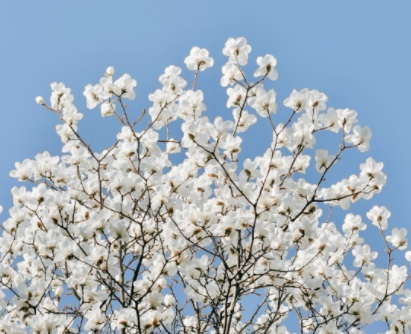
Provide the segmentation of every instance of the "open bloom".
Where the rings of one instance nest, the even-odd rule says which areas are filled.
[[[116,86],[120,91],[120,93],[121,97],[126,98],[130,100],[134,100],[136,95],[135,94],[134,89],[137,85],[137,81],[136,80],[131,78],[129,74],[125,74],[122,76],[114,82],[114,86]]]
[[[277,80],[278,76],[278,74],[275,68],[277,61],[275,57],[271,55],[266,55],[263,57],[258,57],[257,59],[257,63],[259,66],[257,70],[255,71],[254,76],[257,77],[262,76],[266,76],[272,80]]]
[[[94,86],[90,84],[86,86],[84,91],[83,94],[86,98],[87,100],[87,106],[89,109],[93,109],[105,99],[108,98],[107,94],[101,85],[98,84]]]
[[[356,125],[353,129],[353,134],[350,134],[345,137],[345,139],[348,143],[352,143],[353,145],[357,146],[360,152],[363,152],[368,151],[370,144],[370,140],[372,136],[372,132],[368,126],[362,127],[358,125]]]
[[[229,61],[231,62],[227,62],[227,64],[222,67],[222,71],[223,75],[220,82],[221,86],[226,87],[228,84],[233,85],[235,81],[239,81],[243,78],[241,73],[238,67],[238,65],[233,62]]]
[[[315,159],[316,161],[316,170],[321,173],[323,173],[331,164],[334,161],[335,157],[334,155],[328,155],[328,150],[327,150],[320,149],[316,151]]]
[[[248,55],[251,51],[251,46],[247,44],[247,42],[246,38],[242,37],[236,39],[232,38],[228,39],[223,50],[223,54],[229,57],[229,60],[232,61],[237,62],[242,66],[246,65],[248,61]]]
[[[285,106],[295,110],[297,112],[301,112],[301,111],[306,109],[307,103],[308,103],[309,93],[308,89],[303,89],[300,91],[298,91],[294,89],[290,95],[289,97],[284,100],[284,104]]]
[[[249,101],[250,106],[252,106],[258,113],[261,117],[268,117],[270,113],[275,114],[277,110],[276,95],[275,91],[272,88],[271,90],[266,92],[264,89],[258,89],[255,96],[250,98]]]
[[[394,247],[399,248],[397,249],[403,250],[407,248],[407,240],[406,236],[408,231],[404,228],[395,228],[392,230],[392,234],[386,237],[388,242],[392,243]]]
[[[208,50],[204,49],[200,49],[199,47],[193,47],[190,52],[190,55],[185,58],[184,62],[189,70],[194,71],[204,71],[205,69],[213,66],[214,62],[213,58],[209,57],[209,53]]]
[[[377,226],[378,227],[383,230],[387,229],[388,227],[388,219],[391,215],[391,212],[384,206],[378,207],[380,206],[374,206],[367,214],[367,218],[371,220],[373,225]]]

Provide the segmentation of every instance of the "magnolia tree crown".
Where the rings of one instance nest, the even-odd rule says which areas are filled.
[[[222,51],[229,61],[222,67],[221,85],[228,88],[226,106],[233,112],[231,121],[218,116],[213,121],[202,115],[206,110],[203,92],[196,89],[198,76],[214,63],[207,50],[194,47],[184,62],[195,75],[190,89],[179,67],[169,66],[160,77],[161,88],[148,96],[153,105],[139,113],[128,109],[125,101],[135,99],[136,80],[125,74],[114,80],[114,69],[110,66],[98,84],[86,86],[84,92],[89,110],[99,106],[103,117],[113,116],[121,125],[114,145],[101,152],[94,151],[77,130],[82,116],[73,103],[74,97],[64,83],[53,83],[50,104],[40,96],[35,101],[60,117],[61,123],[55,128],[63,143],[61,157],[52,157],[47,151],[17,165],[11,176],[32,186],[12,189],[14,203],[8,219],[3,223],[0,241],[0,333],[139,333],[283,334],[297,331],[303,333],[366,333],[366,326],[378,321],[386,333],[409,333],[411,324],[411,291],[404,286],[409,278],[406,267],[393,264],[393,253],[407,249],[406,229],[387,231],[390,212],[384,207],[375,206],[365,215],[371,223],[365,223],[360,215],[347,214],[342,221],[332,222],[333,208],[349,209],[350,204],[380,192],[386,181],[381,164],[368,157],[359,167],[359,172],[330,185],[325,180],[333,166],[350,150],[368,151],[371,129],[357,125],[357,111],[327,107],[327,95],[316,90],[295,90],[284,100],[283,122],[278,121],[276,94],[267,81],[277,79],[276,60],[272,55],[258,56],[253,82],[244,74],[251,49],[245,38],[229,38]],[[263,155],[247,159],[241,155],[242,135],[259,120],[272,128],[272,139]],[[387,266],[379,269],[374,262],[377,255],[360,235],[367,227],[379,229],[386,248]],[[340,143],[333,152],[316,148],[318,133],[334,132]],[[181,130],[169,126],[174,122],[181,123]],[[405,252],[406,259],[411,261],[411,252]],[[305,174],[311,163],[313,172]],[[141,126],[148,117],[148,127]]]

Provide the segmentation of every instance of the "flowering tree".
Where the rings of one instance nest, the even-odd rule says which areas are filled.
[[[257,58],[256,82],[251,83],[244,71],[251,49],[245,38],[229,38],[223,50],[229,61],[222,67],[221,85],[228,88],[227,108],[232,109],[233,121],[218,117],[212,121],[202,115],[206,110],[202,91],[196,89],[198,75],[214,63],[207,50],[194,47],[185,61],[187,68],[195,73],[192,87],[188,89],[179,67],[169,66],[160,77],[161,88],[148,96],[153,105],[140,113],[127,109],[126,100],[134,100],[137,82],[126,74],[114,81],[114,69],[110,66],[98,85],[86,85],[84,92],[89,110],[100,105],[102,117],[114,116],[122,127],[113,145],[100,153],[94,151],[78,132],[78,122],[83,118],[73,103],[74,97],[63,83],[52,83],[50,105],[38,96],[37,102],[58,116],[62,123],[55,128],[63,143],[62,157],[52,157],[46,152],[17,164],[10,176],[32,184],[31,188],[12,188],[14,206],[2,227],[0,242],[0,333],[168,333],[261,334],[288,333],[287,324],[303,333],[363,333],[368,324],[380,321],[388,333],[409,333],[411,326],[411,291],[403,286],[409,278],[406,267],[393,264],[393,253],[407,248],[406,229],[394,229],[387,234],[389,210],[375,206],[365,215],[380,232],[386,248],[387,266],[379,269],[373,262],[377,255],[359,234],[367,228],[360,215],[347,214],[343,222],[332,223],[333,207],[349,208],[350,204],[380,192],[386,181],[381,164],[368,157],[361,165],[359,173],[328,186],[326,181],[331,169],[348,150],[368,151],[371,129],[357,125],[357,114],[354,110],[326,108],[327,96],[315,90],[294,90],[283,104],[290,110],[284,122],[277,121],[276,91],[265,87],[267,79],[277,80],[276,59],[270,55]],[[242,135],[259,117],[272,128],[272,141],[263,155],[248,160],[241,156]],[[340,144],[332,154],[323,149],[314,150],[317,135],[323,132],[336,133]],[[314,172],[302,178],[312,162]],[[180,121],[182,132],[171,125]],[[150,120],[145,128],[141,125],[148,116]],[[404,256],[411,261],[411,251]]]

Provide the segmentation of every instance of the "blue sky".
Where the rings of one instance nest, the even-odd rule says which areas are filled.
[[[361,125],[369,125],[373,131],[370,151],[363,155],[353,154],[348,156],[339,171],[344,178],[359,170],[358,164],[369,156],[384,162],[388,183],[382,193],[369,202],[354,206],[352,211],[363,214],[375,204],[387,206],[392,212],[390,227],[409,226],[409,216],[411,180],[410,172],[411,112],[411,66],[410,62],[411,2],[406,0],[386,1],[371,0],[351,1],[312,0],[308,1],[230,1],[128,1],[56,1],[44,0],[40,2],[30,1],[12,1],[0,3],[1,70],[0,90],[2,97],[0,131],[0,155],[2,159],[0,166],[0,202],[7,210],[11,205],[10,188],[17,183],[8,176],[15,162],[34,157],[38,153],[46,151],[58,156],[61,148],[60,140],[55,133],[56,117],[35,104],[34,97],[42,94],[48,101],[51,81],[63,82],[74,91],[77,108],[85,114],[79,130],[95,149],[102,149],[114,139],[118,127],[114,119],[101,119],[98,110],[87,110],[82,93],[85,85],[98,82],[107,66],[114,66],[118,75],[127,72],[137,79],[137,100],[131,105],[137,110],[148,107],[148,94],[159,88],[158,77],[170,63],[181,67],[192,46],[208,48],[215,61],[215,66],[200,77],[199,88],[204,90],[210,118],[221,115],[227,118],[231,117],[225,106],[226,92],[218,85],[222,66],[225,61],[221,51],[227,38],[245,36],[253,48],[250,60],[250,74],[255,67],[255,58],[266,53],[274,54],[278,61],[279,80],[274,84],[280,105],[293,88],[317,89],[328,94],[330,107],[356,109]],[[263,152],[264,132],[255,131],[245,149],[245,153]],[[4,212],[0,219],[7,218]]]

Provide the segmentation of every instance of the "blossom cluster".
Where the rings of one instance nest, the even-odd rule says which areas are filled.
[[[56,114],[61,121],[56,130],[63,144],[61,157],[44,152],[17,164],[10,176],[32,185],[12,188],[14,206],[9,211],[10,217],[3,223],[0,243],[0,333],[135,333],[288,334],[298,327],[301,333],[341,333],[364,334],[369,323],[382,322],[385,333],[409,333],[411,328],[411,291],[404,286],[409,277],[407,268],[393,263],[393,252],[408,250],[405,228],[387,232],[390,213],[384,206],[375,206],[363,217],[348,212],[343,221],[333,221],[333,211],[349,209],[352,203],[371,198],[381,191],[386,182],[382,163],[368,157],[359,167],[358,174],[344,177],[330,186],[325,181],[334,165],[350,150],[368,151],[372,132],[368,127],[358,125],[357,112],[348,108],[338,109],[327,106],[328,96],[316,90],[294,90],[283,102],[284,110],[279,111],[276,90],[267,87],[267,79],[277,80],[276,59],[271,55],[257,58],[253,83],[246,77],[246,68],[251,50],[245,38],[229,38],[222,52],[229,59],[222,67],[221,87],[228,87],[226,106],[233,116],[219,116],[212,120],[205,116],[204,93],[196,88],[199,73],[215,65],[207,50],[194,47],[184,62],[188,70],[195,72],[192,88],[182,76],[183,69],[172,65],[158,78],[162,87],[149,95],[150,106],[133,119],[125,101],[135,99],[137,82],[127,73],[114,80],[114,68],[109,67],[98,84],[85,86],[84,94],[89,110],[100,106],[102,118],[112,116],[121,124],[115,144],[101,152],[95,152],[79,133],[79,123],[83,117],[74,104],[74,97],[64,83],[53,83],[49,105],[39,96],[36,102]],[[261,156],[247,158],[242,155],[242,136],[258,120],[265,120],[272,130],[271,143]],[[379,269],[374,262],[378,254],[364,241],[364,231],[370,227],[379,230],[386,246],[387,266]],[[335,152],[316,148],[318,135],[323,132],[335,133],[341,142]],[[181,125],[181,134],[170,132],[173,121]],[[275,115],[288,113],[287,121],[277,122]],[[298,318],[298,324],[292,327],[287,320]],[[411,250],[404,257],[411,262]],[[148,127],[141,126],[148,117]]]

